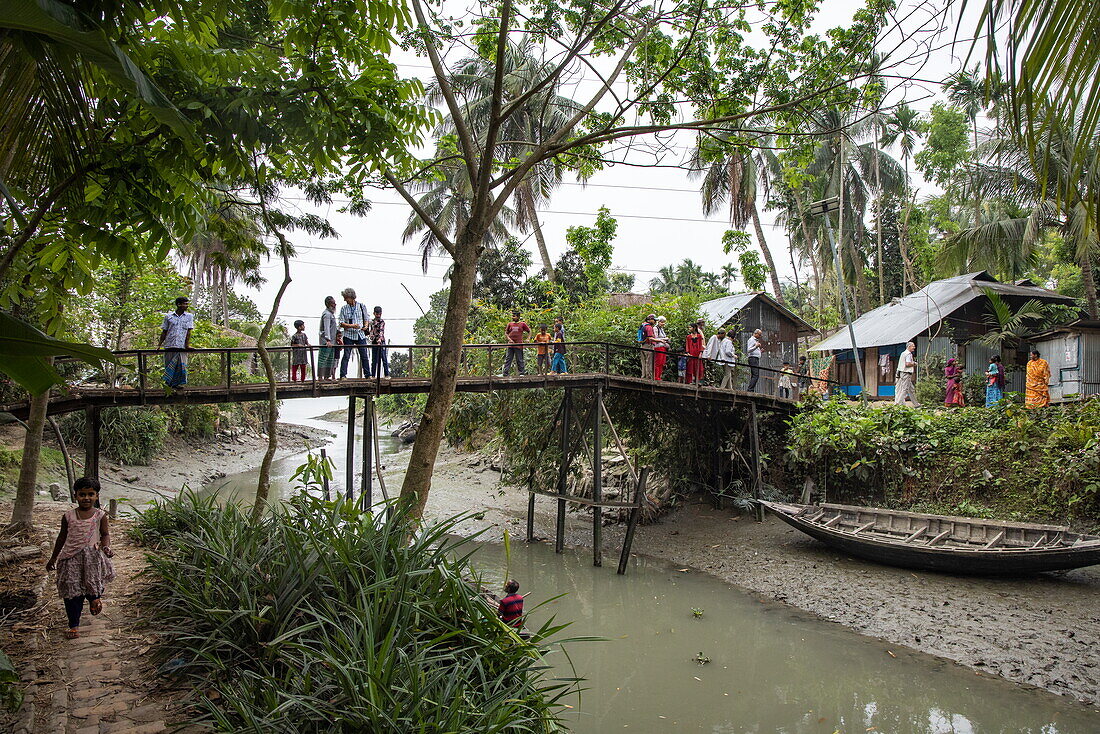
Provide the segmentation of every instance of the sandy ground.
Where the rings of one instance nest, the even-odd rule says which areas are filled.
[[[104,502],[117,498],[122,506],[143,504],[161,495],[173,496],[184,486],[195,488],[228,475],[253,469],[260,464],[267,445],[267,437],[257,434],[241,433],[236,435],[221,435],[203,442],[189,442],[177,436],[169,436],[162,452],[149,466],[125,465],[106,459],[101,459],[100,475]],[[289,454],[301,452],[303,440],[310,446],[324,446],[334,434],[310,427],[280,423],[277,459]]]
[[[1072,697],[1095,707],[1100,703],[1100,567],[1013,579],[969,578],[886,567],[843,556],[771,517],[761,524],[749,517],[696,502],[684,505],[657,524],[639,527],[632,551],[690,567],[871,636],[951,660],[979,671]],[[441,455],[428,505],[429,515],[439,518],[459,513],[476,513],[458,527],[463,534],[485,531],[484,539],[500,539],[506,527],[515,540],[525,537],[527,493],[499,485],[499,474],[475,457],[448,451]],[[567,516],[567,542],[574,546],[591,545],[591,515],[571,512]],[[606,526],[604,530],[604,566],[613,574],[622,542],[623,526]],[[555,501],[540,497],[536,503],[535,535],[552,539]]]

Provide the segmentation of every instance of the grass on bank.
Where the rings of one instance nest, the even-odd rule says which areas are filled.
[[[187,494],[147,510],[134,525],[134,538],[151,547],[145,596],[165,670],[185,678],[196,693],[195,719],[222,731],[334,732],[558,732],[562,698],[577,689],[577,678],[552,678],[538,651],[564,627],[548,621],[527,644],[502,623],[467,580],[473,575],[465,542],[448,536],[459,518],[426,527],[407,543],[407,518],[399,511],[387,522],[346,505],[300,496],[255,523],[244,510]]]

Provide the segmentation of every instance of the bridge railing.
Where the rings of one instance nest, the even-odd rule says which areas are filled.
[[[56,363],[74,387],[134,390],[144,394],[164,390],[165,363],[183,357],[187,366],[187,386],[190,388],[221,388],[227,391],[236,386],[266,383],[266,379],[256,347],[220,347],[188,350],[139,349],[116,352],[117,363],[96,370],[78,361],[61,357]],[[380,365],[373,375],[370,368],[378,354],[385,357],[391,379],[430,379],[439,353],[439,346],[389,344],[380,350],[370,346],[321,347],[316,345],[267,347],[279,383],[305,382],[316,387],[339,376],[347,362],[346,379],[384,380],[386,372]],[[659,354],[656,350],[635,344],[618,344],[609,342],[566,342],[566,369],[570,374],[599,374],[641,378],[645,361],[651,374],[664,357],[662,374],[654,377],[668,382],[683,382],[678,373],[678,363],[683,356],[689,365],[697,364],[687,377],[701,373],[702,384],[719,385],[726,365],[732,369],[733,389],[746,389],[752,367],[745,361],[722,363],[671,350]],[[546,368],[539,364],[540,345],[528,342],[521,347],[504,344],[464,344],[458,368],[459,377],[500,378],[511,354],[510,374],[518,374],[518,354],[523,353],[524,370],[529,376],[547,369],[554,347],[546,344]],[[756,392],[776,395],[779,382],[785,375],[793,385],[790,397],[795,398],[811,383],[826,392],[839,383],[829,379],[789,373],[771,367],[758,366]],[[304,367],[293,370],[295,363],[304,363]]]

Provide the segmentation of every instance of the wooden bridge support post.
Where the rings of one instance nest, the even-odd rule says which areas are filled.
[[[354,484],[354,470],[355,438],[354,434],[355,426],[356,396],[349,396],[347,424],[346,448],[345,471],[345,496],[347,500],[353,500]]]
[[[754,472],[753,489],[753,496],[755,501],[755,513],[757,521],[763,521],[764,517],[763,507],[760,503],[762,486],[762,471],[757,412],[755,403],[750,403],[751,434],[753,465]]]
[[[648,466],[640,469],[636,487],[634,505],[631,510],[617,570],[618,575],[625,575],[636,527],[639,520],[642,504],[645,498],[645,488],[649,470]]]
[[[602,440],[601,429],[603,398],[603,386],[597,386],[595,395],[596,407],[592,412],[593,416],[593,500],[597,503],[602,502]],[[602,507],[596,503],[593,507],[593,565],[597,567],[602,566]]]
[[[373,503],[373,465],[374,457],[373,453],[374,435],[374,400],[373,395],[363,398],[364,410],[362,436],[363,447],[361,493],[362,510],[369,510]]]
[[[96,407],[85,408],[85,456],[84,477],[99,480],[99,459],[101,439],[101,421],[100,408]]]
[[[561,464],[559,468],[558,485],[558,495],[565,496],[570,456],[570,423],[572,412],[572,389],[567,387],[564,391],[560,442],[561,446]],[[565,499],[558,499],[557,506],[555,553],[563,553],[564,545],[566,503]]]
[[[327,502],[331,500],[330,491],[330,484],[327,472],[322,477],[323,500]],[[325,448],[321,448],[320,453],[322,464],[327,465],[328,462],[326,450]]]

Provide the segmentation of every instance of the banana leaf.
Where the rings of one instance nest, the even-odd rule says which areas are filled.
[[[41,394],[54,385],[63,383],[63,379],[47,358],[58,356],[71,356],[101,370],[104,362],[117,363],[117,359],[109,350],[80,343],[62,341],[49,336],[31,325],[4,312],[0,312],[0,372],[33,394]]]

